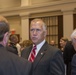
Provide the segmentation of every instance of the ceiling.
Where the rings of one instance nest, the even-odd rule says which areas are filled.
[[[21,0],[4,0],[0,0],[0,9],[10,8],[13,7],[17,7],[21,6]],[[22,1],[26,2],[30,1],[32,5],[33,4],[38,4],[42,3],[55,1],[60,1],[58,0],[22,0]],[[63,1],[65,0],[61,0]]]
[[[12,7],[17,7],[21,5],[21,0],[0,0],[0,9]]]

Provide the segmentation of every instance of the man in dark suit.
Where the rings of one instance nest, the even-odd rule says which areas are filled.
[[[72,67],[72,71],[71,75],[76,75],[76,54],[75,54],[72,59],[72,63],[71,61]],[[75,50],[76,53],[76,28],[71,35],[71,38],[73,46]]]
[[[76,52],[72,44],[72,41],[68,41],[66,44],[63,52],[63,56],[64,62],[66,65],[66,75],[71,75],[71,64],[72,58],[73,56]]]
[[[0,75],[30,75],[31,71],[31,63],[24,59],[19,57],[16,55],[8,51],[7,50],[6,46],[8,41],[9,35],[9,25],[7,21],[4,17],[0,16]]]
[[[33,43],[33,45],[36,45],[37,46],[36,51],[35,58],[33,62],[32,60],[33,66],[32,71],[32,75],[65,75],[64,62],[63,61],[62,54],[60,50],[48,44],[45,40],[47,33],[47,28],[45,23],[40,19],[35,19],[31,21],[30,32],[30,37]],[[23,57],[29,60],[31,56],[31,52],[33,51],[31,51],[33,46],[29,46],[31,47],[28,47],[24,50],[22,52],[22,57]]]

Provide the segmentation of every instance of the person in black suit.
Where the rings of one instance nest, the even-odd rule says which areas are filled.
[[[8,21],[6,20],[7,19],[1,16],[0,17],[0,75],[30,75],[32,66],[31,63],[24,59],[19,57],[13,53],[6,50],[8,49],[6,47],[8,42],[9,36],[9,29],[10,31]]]
[[[76,75],[76,55],[75,53],[72,59],[71,66],[72,64],[72,70],[71,75]],[[76,28],[71,35],[71,38],[73,46],[76,52]]]
[[[31,63],[33,63],[32,74],[33,75],[65,75],[65,72],[64,63],[61,51],[53,46],[49,45],[45,39],[47,34],[47,28],[45,23],[40,19],[35,19],[31,21],[30,32],[30,37],[33,43],[33,45],[36,45],[37,46],[35,58],[33,62]],[[30,46],[26,48],[22,51],[22,57],[24,57],[24,58],[29,60],[31,51],[32,50],[32,46]]]
[[[68,41],[65,46],[63,53],[64,62],[66,65],[66,75],[71,75],[71,64],[72,58],[73,56],[76,52],[72,44],[72,41]]]

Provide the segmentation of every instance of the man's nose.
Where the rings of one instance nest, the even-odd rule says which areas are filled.
[[[33,34],[37,34],[37,30],[35,30],[34,29]]]

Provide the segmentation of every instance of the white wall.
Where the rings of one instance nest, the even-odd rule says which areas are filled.
[[[31,4],[39,4],[49,2],[56,1],[60,1],[58,0],[31,0]]]
[[[19,16],[12,16],[10,17],[5,17],[7,18],[10,25],[10,32],[13,28],[14,29],[16,30],[16,34],[20,34],[21,36],[21,21]]]
[[[17,7],[21,5],[21,0],[0,0],[0,8],[8,8],[13,7]]]

